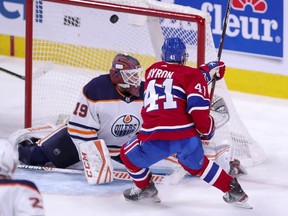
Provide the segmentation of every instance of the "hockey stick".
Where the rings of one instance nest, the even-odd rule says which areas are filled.
[[[17,74],[17,73],[11,71],[4,68],[0,67],[0,71],[2,71],[10,75],[14,76],[23,80],[25,80],[25,76]]]
[[[224,21],[223,25],[223,29],[221,37],[219,46],[218,53],[217,58],[218,56],[218,61],[220,61],[222,53],[224,43],[224,39],[226,34],[226,31],[228,23],[228,18],[230,14],[231,4],[231,0],[228,0],[227,5]],[[212,80],[210,96],[210,97],[211,102],[213,98],[216,85],[216,76],[215,74]]]
[[[33,78],[37,79],[38,78],[45,74],[50,70],[52,69],[52,64],[47,64],[42,68],[38,69],[33,75]],[[24,75],[20,75],[14,72],[1,67],[0,66],[0,71],[4,72],[8,74],[16,77],[22,80],[25,80],[25,76]]]
[[[69,169],[59,168],[47,166],[39,166],[27,165],[21,164],[23,165],[19,165],[16,167],[20,169],[37,170],[48,171],[57,173],[70,174],[83,174],[84,176],[84,172],[83,170],[75,169]],[[122,180],[133,181],[128,173],[128,172],[114,170],[113,173],[114,175],[114,179],[118,180]],[[152,174],[152,180],[156,183],[163,183],[164,181],[166,176],[165,175],[157,174]]]

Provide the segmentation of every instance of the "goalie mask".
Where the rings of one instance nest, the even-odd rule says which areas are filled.
[[[139,91],[140,87],[141,79],[142,68],[138,60],[128,55],[124,54],[117,54],[114,59],[112,63],[112,66],[110,70],[110,78],[113,84],[118,85],[122,88],[127,92],[138,97],[139,95]]]
[[[161,56],[163,61],[168,62],[176,63],[180,63],[183,65],[184,65],[188,57],[188,53],[186,53],[186,47],[185,45],[180,38],[176,37],[176,38],[166,38],[162,46],[162,56]]]
[[[0,175],[11,177],[15,170],[16,170],[18,163],[18,152],[15,145],[12,144],[12,143],[5,139],[0,139]]]

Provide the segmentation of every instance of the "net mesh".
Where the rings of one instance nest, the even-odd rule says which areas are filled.
[[[202,62],[207,62],[217,59],[210,25],[211,17],[207,14],[192,8],[150,0],[110,0],[101,2],[107,2],[146,8],[185,14],[196,15],[205,19],[206,27],[204,36],[200,34],[197,22],[185,21],[158,16],[140,15],[112,10],[106,10],[95,8],[69,5],[69,1],[59,3],[35,0],[34,4],[33,19],[33,66],[32,123],[35,124],[44,119],[49,119],[56,122],[60,116],[68,115],[72,112],[77,98],[83,86],[91,79],[103,73],[109,72],[113,58],[118,53],[128,53],[139,60],[144,70],[160,58],[161,46],[165,38],[178,36],[185,42],[189,56],[188,66],[197,66],[199,40],[205,40],[205,46],[202,51],[206,55]],[[216,84],[215,96],[223,98],[229,111],[229,121],[218,129],[211,143],[232,144],[235,158],[240,159],[245,166],[251,166],[261,163],[264,159],[264,155],[260,147],[252,138],[239,118],[229,95],[225,81],[221,81]]]

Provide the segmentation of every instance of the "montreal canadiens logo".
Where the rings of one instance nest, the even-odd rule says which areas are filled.
[[[231,5],[233,9],[238,10],[244,11],[246,6],[251,6],[253,10],[254,13],[264,13],[266,12],[268,7],[266,1],[264,0],[232,0],[232,5]]]
[[[117,137],[121,137],[126,136],[130,134],[135,134],[138,130],[140,126],[140,120],[136,117],[132,115],[122,115],[124,116],[119,117],[112,126],[111,131],[112,134]]]

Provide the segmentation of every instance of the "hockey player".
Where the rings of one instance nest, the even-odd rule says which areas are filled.
[[[225,193],[223,197],[224,201],[228,203],[245,203],[248,199],[248,197],[241,187],[236,178],[231,177],[218,165],[214,162],[208,159],[204,154],[201,140],[209,140],[213,137],[215,130],[213,117],[210,114],[210,103],[208,87],[203,75],[209,80],[215,75],[219,79],[223,78],[225,71],[225,66],[223,62],[210,62],[207,66],[207,70],[202,70],[189,67],[184,65],[187,59],[186,47],[180,38],[169,38],[164,41],[162,48],[162,62],[157,62],[147,69],[145,75],[145,86],[144,105],[141,112],[143,123],[139,133],[130,141],[122,147],[120,152],[121,158],[134,182],[136,187],[125,190],[123,194],[126,200],[136,201],[146,199],[151,199],[155,202],[160,202],[158,196],[158,192],[151,178],[151,173],[149,167],[155,163],[176,153],[179,162],[184,169],[193,176],[199,176],[202,180],[219,189]]]
[[[43,205],[42,197],[38,189],[34,183],[30,181],[26,180],[17,180],[11,178],[14,172],[17,167],[18,161],[18,152],[16,147],[6,139],[1,138],[0,141],[0,215],[6,216],[31,215],[36,215],[40,216],[45,215]]]
[[[123,54],[117,54],[113,60],[109,74],[101,75],[93,79],[85,85],[75,105],[74,111],[70,117],[68,124],[58,128],[54,125],[50,125],[22,130],[16,132],[10,136],[15,143],[19,143],[19,147],[20,161],[25,164],[32,165],[43,165],[51,162],[55,167],[65,168],[82,161],[88,183],[93,184],[107,183],[113,181],[113,167],[111,163],[110,157],[116,161],[120,160],[119,152],[121,146],[133,137],[139,129],[142,122],[140,112],[143,102],[143,82],[141,82],[141,75],[142,69],[138,60],[129,55]],[[43,138],[38,141],[39,138]]]

